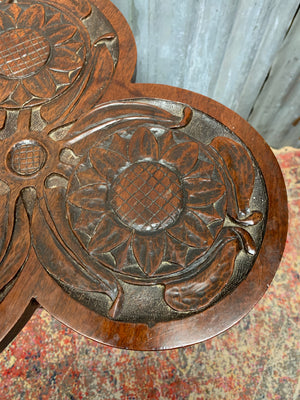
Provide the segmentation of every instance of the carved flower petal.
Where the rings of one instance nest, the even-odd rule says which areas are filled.
[[[56,24],[61,24],[61,14],[59,13],[57,13],[53,15],[48,21],[44,27],[45,32],[50,26],[55,24],[58,25]]]
[[[30,7],[24,11],[18,20],[18,27],[26,28],[30,27],[32,29],[38,29],[43,27],[45,20],[45,13],[44,8],[42,5],[36,4]]]
[[[193,209],[193,213],[194,213],[207,225],[211,223],[219,220],[221,221],[223,220],[222,215],[221,217],[213,206],[209,206],[209,207],[198,209]]]
[[[94,168],[89,168],[87,169],[83,169],[78,171],[77,173],[77,177],[79,180],[81,186],[86,186],[92,184],[98,184],[103,183],[101,184],[105,185],[105,181],[102,179]]]
[[[140,159],[149,158],[157,160],[159,156],[159,149],[157,141],[155,137],[148,128],[144,127],[139,127],[135,132],[131,138],[128,151],[130,160],[134,162]]]
[[[93,211],[97,211],[101,212],[105,209],[105,205],[107,192],[107,187],[103,185],[99,184],[95,184],[87,186],[81,188],[77,191],[73,193],[68,197],[68,201],[74,205],[80,208],[89,210]]]
[[[21,7],[19,5],[15,4],[11,4],[9,7],[9,9],[7,11],[13,18],[15,22],[16,22],[19,16],[22,11]],[[7,30],[7,27],[6,28]]]
[[[13,94],[12,93],[11,99],[18,105],[22,106],[26,104],[32,97],[25,89],[21,82],[19,83]]]
[[[14,27],[14,23],[10,16],[6,13],[2,11],[0,11],[0,29],[1,31],[5,31],[9,29]]]
[[[8,80],[2,77],[0,77],[0,103],[6,100],[10,93],[14,90],[17,85],[18,81],[14,80]]]
[[[160,146],[161,154],[163,154],[169,150],[174,146],[178,144],[174,141],[173,133],[170,129],[168,132],[158,138]]]
[[[75,53],[76,53],[83,47],[83,43],[81,42],[75,42],[71,41],[73,42],[63,44],[64,47]]]
[[[80,215],[74,224],[74,229],[80,231],[84,232],[90,235],[95,229],[95,228],[99,223],[103,216],[103,213],[96,213],[86,209],[81,211]]]
[[[72,38],[74,35],[77,29],[76,27],[72,25],[68,25],[56,24],[57,25],[52,25],[45,29],[46,36],[49,40],[52,43],[56,46]]]
[[[39,73],[24,79],[23,80],[23,84],[26,89],[35,96],[43,98],[50,98],[54,96],[56,92],[56,86],[54,82],[50,73],[46,69],[42,69]]]
[[[162,156],[162,159],[169,163],[174,165],[179,171],[183,176],[189,173],[195,165],[197,161],[198,157],[198,152],[199,148],[197,143],[193,142],[187,142],[185,143],[181,143],[173,147]]]
[[[58,238],[53,235],[44,218],[39,207],[34,208],[32,222],[32,243],[40,263],[53,278],[60,283],[64,283],[86,292],[92,291],[105,293],[113,299],[116,297],[117,287],[114,279],[106,270],[104,273],[100,270],[95,271],[92,265],[88,265],[84,263],[79,264],[66,250],[60,243]],[[40,234],[41,226],[44,226],[43,235]]]
[[[172,237],[168,235],[167,236],[167,244],[165,260],[172,263],[179,264],[179,265],[184,267],[186,263],[186,258],[188,247],[184,244],[183,243],[176,240]]]
[[[112,252],[112,254],[114,257],[116,261],[116,267],[121,271],[129,264],[131,264],[129,260],[129,251],[131,244],[131,236],[130,236],[127,241],[123,242],[120,246],[116,247]]]
[[[160,265],[165,254],[166,240],[165,234],[161,234],[156,236],[147,236],[137,235],[135,232],[133,239],[133,251],[137,261],[140,266],[146,275],[152,275],[156,272]]]
[[[71,81],[70,76],[68,71],[59,71],[51,70],[51,74],[55,81],[57,85],[69,85]]]
[[[188,206],[197,208],[201,207],[205,207],[214,204],[225,192],[225,186],[215,181],[201,181],[198,179],[190,179],[185,181],[185,189],[187,190],[188,196],[187,204]]]
[[[52,69],[62,71],[70,71],[74,70],[78,68],[82,65],[82,61],[78,54],[72,51],[63,45],[62,47],[58,47],[54,48],[53,55],[52,59],[49,61],[48,65],[50,69]]]
[[[192,179],[196,178],[201,179],[211,179],[211,176],[214,170],[214,165],[210,163],[206,162],[202,160],[199,160],[196,167],[185,179]]]
[[[64,3],[67,8],[71,10],[77,14],[78,13],[81,18],[87,17],[91,12],[92,10],[90,2],[87,0],[64,0]],[[52,2],[57,2],[55,3],[61,4],[61,0],[52,0]]]
[[[89,251],[93,252],[102,253],[108,252],[127,240],[132,232],[118,225],[115,221],[110,215],[106,214],[103,218],[99,224],[95,233],[89,244]]]
[[[213,239],[207,227],[202,220],[197,217],[192,211],[187,211],[179,223],[173,227],[168,229],[168,233],[176,239],[192,247],[196,247],[201,248],[209,247],[212,243]]]
[[[119,153],[125,158],[127,158],[127,147],[128,141],[121,137],[117,134],[116,133],[113,137],[111,144],[109,146],[110,150]]]
[[[126,164],[126,160],[119,154],[115,152],[106,149],[100,148],[92,148],[90,151],[90,157],[92,164],[99,174],[106,179],[113,178],[118,169]]]

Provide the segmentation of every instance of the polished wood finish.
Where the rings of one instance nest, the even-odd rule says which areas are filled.
[[[93,339],[112,346],[140,350],[167,349],[203,341],[226,330],[248,313],[267,289],[278,267],[284,247],[287,229],[287,203],[285,187],[279,166],[270,148],[253,128],[234,112],[204,96],[173,87],[132,83],[136,59],[134,40],[126,22],[118,10],[107,0],[53,0],[40,2],[2,2],[0,20],[1,93],[0,104],[2,152],[0,156],[1,246],[0,289],[0,335],[2,348],[12,339],[39,305],[65,324]]]

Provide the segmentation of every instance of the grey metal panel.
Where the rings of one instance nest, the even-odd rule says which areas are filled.
[[[284,143],[291,146],[300,147],[300,52],[300,14],[299,12],[283,44],[277,53],[276,58],[272,66],[269,77],[264,86],[255,104],[250,120],[254,127],[275,147],[280,147]]]
[[[277,121],[277,125],[269,129],[270,121],[262,110],[258,112],[256,101],[259,97],[260,108],[268,107],[269,97],[263,100],[261,89],[272,65],[278,58],[278,51],[286,58],[288,51],[295,51],[295,44],[286,45],[286,53],[282,54],[281,46],[299,4],[298,0],[163,0],[113,0],[114,4],[122,11],[131,26],[136,39],[138,51],[137,82],[160,83],[182,87],[211,97],[236,111],[245,118],[249,117],[250,111],[254,109],[251,120],[256,128],[267,138],[269,143],[274,146],[295,144],[298,129],[300,125],[287,130],[286,127],[290,122],[291,107],[300,108],[300,99],[293,97],[294,104],[283,96],[280,106],[280,114],[283,118]],[[296,85],[297,77],[294,70],[286,64],[282,67],[280,87],[276,79],[271,80],[273,93],[284,92],[283,88]],[[289,35],[285,42],[296,41],[295,36]],[[299,60],[294,60],[295,63],[299,65]]]

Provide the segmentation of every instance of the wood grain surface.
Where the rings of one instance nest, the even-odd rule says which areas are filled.
[[[0,168],[1,234],[0,301],[0,335],[2,349],[14,337],[39,305],[60,321],[87,336],[108,345],[137,350],[167,349],[200,342],[226,330],[246,315],[266,291],[277,269],[283,252],[287,230],[287,202],[284,182],[277,161],[267,144],[248,123],[232,111],[208,98],[182,89],[159,85],[133,83],[136,59],[134,39],[123,16],[109,1],[66,0],[58,1],[2,3],[0,16],[1,94],[0,102],[2,118]]]

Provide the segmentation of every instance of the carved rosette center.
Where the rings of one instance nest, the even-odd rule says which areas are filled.
[[[11,150],[8,155],[8,164],[11,170],[18,175],[25,176],[29,176],[34,174],[41,170],[45,164],[47,156],[45,149],[41,145],[35,141],[28,140],[24,140],[24,141],[17,143]]]
[[[50,46],[47,40],[37,32],[30,29],[14,29],[3,33],[0,37],[0,73],[8,78],[15,79],[22,78],[33,75],[38,72],[41,67],[47,62],[50,52]]]
[[[182,210],[183,197],[182,193],[181,184],[176,174],[164,165],[152,162],[141,162],[132,165],[127,168],[117,177],[112,186],[111,193],[111,206],[123,223],[129,227],[143,233],[158,231],[166,228],[176,222]]]

